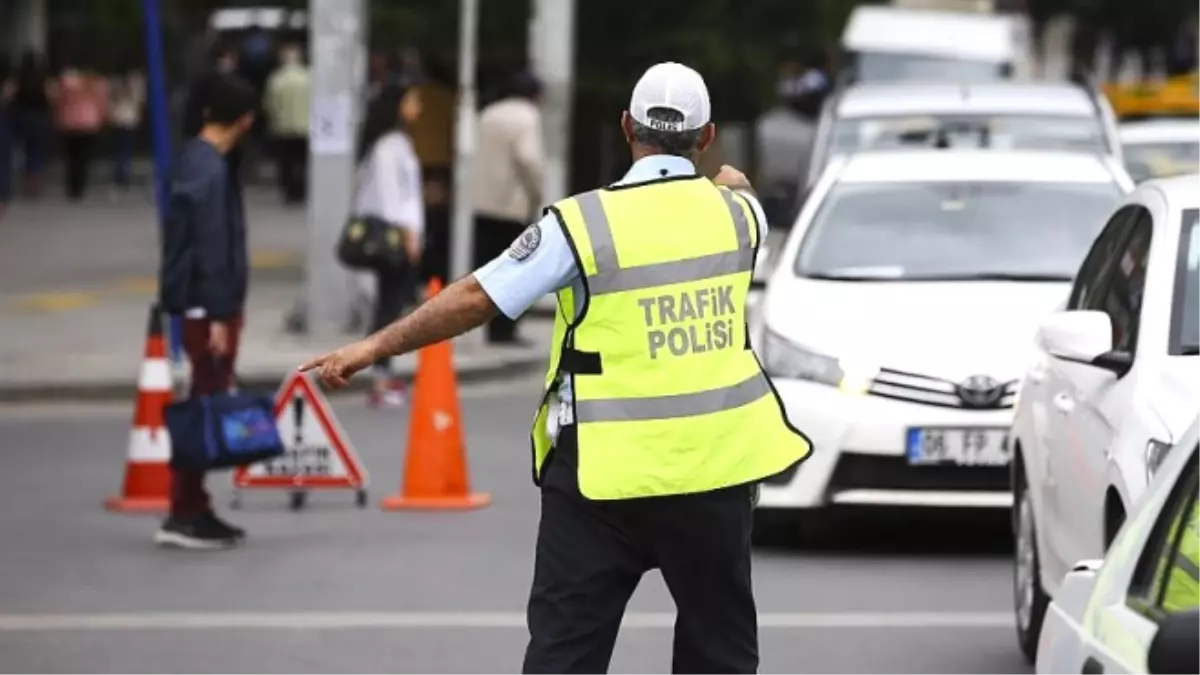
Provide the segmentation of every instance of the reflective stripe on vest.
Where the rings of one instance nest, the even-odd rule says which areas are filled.
[[[598,192],[583,193],[576,198],[592,247],[599,273],[588,280],[590,294],[596,295],[672,284],[739,272],[753,269],[754,252],[748,219],[729,191],[723,189],[722,194],[737,231],[738,250],[715,253],[695,258],[622,269],[618,265],[611,229]]]
[[[558,203],[548,210],[557,216],[580,265],[583,295],[568,287],[559,292],[546,396],[533,425],[534,476],[537,481],[551,442],[544,426],[549,412],[546,403],[561,376],[571,376],[578,455],[577,473],[581,492],[591,499],[618,499],[698,492],[756,481],[784,470],[810,454],[808,439],[788,424],[780,401],[749,346],[745,312],[758,236],[749,201],[702,178],[695,177],[585,193]]]
[[[772,392],[765,377],[754,375],[736,385],[694,393],[663,396],[619,399],[597,399],[576,402],[576,412],[581,418],[596,421],[670,419],[701,415],[744,406]]]

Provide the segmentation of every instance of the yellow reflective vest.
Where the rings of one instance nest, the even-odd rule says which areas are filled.
[[[1198,528],[1198,510],[1200,506],[1193,500],[1193,506],[1181,533],[1178,548],[1169,561],[1163,561],[1169,564],[1165,580],[1166,585],[1163,598],[1163,609],[1171,614],[1194,609],[1200,604],[1200,586],[1198,586],[1200,547],[1200,539],[1197,534]],[[1172,526],[1171,533],[1177,532],[1177,527]]]
[[[756,481],[780,472],[810,455],[811,442],[787,421],[782,403],[750,347],[745,308],[758,242],[755,214],[743,197],[698,176],[682,176],[633,185],[608,187],[563,200],[547,209],[557,217],[572,248],[585,290],[581,298],[569,286],[558,292],[554,337],[544,396],[532,428],[535,482],[539,480],[552,443],[546,428],[550,398],[561,377],[572,377],[574,418],[578,444],[578,483],[583,496],[599,501],[702,492]]]

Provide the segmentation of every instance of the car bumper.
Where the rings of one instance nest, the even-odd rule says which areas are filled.
[[[1083,660],[1083,642],[1081,636],[1081,627],[1056,602],[1051,602],[1047,609],[1039,638],[1035,673],[1057,673],[1080,672]]]
[[[871,506],[876,505],[979,508],[1007,508],[1012,506],[1009,466],[911,466],[906,459],[906,438],[909,427],[965,427],[1010,428],[1013,409],[985,410],[964,410],[841,391],[835,387],[802,381],[781,379],[772,381],[785,406],[790,422],[812,440],[813,452],[801,465],[767,480],[762,484],[759,509],[791,509],[816,508],[830,504]]]

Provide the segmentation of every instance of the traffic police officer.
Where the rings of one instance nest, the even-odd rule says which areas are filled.
[[[755,254],[768,228],[760,207],[743,175],[727,166],[711,181],[696,174],[695,160],[715,140],[707,89],[701,75],[679,63],[661,63],[649,69],[638,82],[620,123],[635,160],[622,182],[557,202],[502,255],[379,333],[301,366],[302,370],[317,369],[328,386],[344,386],[348,377],[381,356],[414,350],[482,325],[498,311],[515,318],[548,292],[558,294],[553,343],[544,395],[532,428],[534,482],[541,486],[542,509],[528,617],[530,636],[523,672],[606,672],[626,603],[646,570],[659,569],[676,603],[673,672],[751,673],[758,667],[756,606],[752,595],[750,549],[753,502],[757,482],[802,461],[810,452],[809,439],[787,422],[782,404],[750,348],[745,311]]]

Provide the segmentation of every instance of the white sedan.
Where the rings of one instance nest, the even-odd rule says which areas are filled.
[[[1026,348],[1041,317],[1053,310],[1068,291],[1072,273],[1107,216],[1133,184],[1117,160],[1089,153],[989,150],[926,150],[864,153],[832,160],[779,253],[751,332],[758,353],[794,424],[814,441],[814,453],[797,468],[763,482],[755,526],[760,535],[792,534],[807,512],[831,504],[896,506],[1009,507],[1011,500],[1006,440],[1019,375],[1027,361]]]
[[[1199,673],[1200,638],[1196,614],[1199,603],[1197,565],[1200,560],[1200,543],[1197,538],[1198,517],[1197,482],[1198,426],[1196,421],[1168,453],[1156,478],[1102,560],[1079,561],[1062,583],[1060,595],[1051,603],[1040,636],[1036,667],[1037,673]]]
[[[1045,318],[1038,333],[1032,365],[1026,373],[1012,427],[1015,549],[1014,600],[1019,645],[1031,661],[1035,655],[1039,628],[1048,599],[1057,595],[1062,578],[1078,560],[1099,558],[1148,483],[1164,451],[1186,428],[1200,398],[1200,241],[1197,222],[1200,211],[1200,177],[1195,175],[1145,182],[1114,211],[1082,263],[1064,307]]]
[[[1126,167],[1135,181],[1139,182],[1153,178],[1160,178],[1200,171],[1200,127],[1194,117],[1186,119],[1154,119],[1126,122],[1121,124],[1118,130]]]

